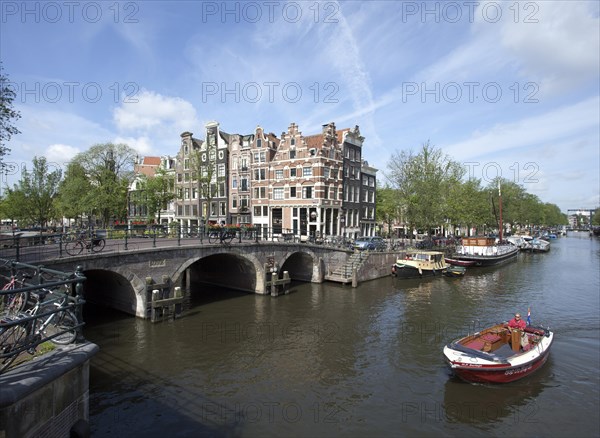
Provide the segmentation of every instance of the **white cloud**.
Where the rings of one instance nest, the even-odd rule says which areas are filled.
[[[191,103],[181,98],[165,96],[148,90],[142,90],[136,97],[137,102],[123,103],[113,111],[113,119],[118,129],[124,132],[142,132],[158,128],[164,127],[168,125],[180,130],[180,132],[193,126],[198,123],[195,109]]]
[[[117,144],[120,143],[126,144],[130,147],[134,149],[142,156],[147,156],[152,155],[156,152],[154,148],[153,143],[147,136],[135,137],[128,136],[130,137],[117,136],[112,142]],[[177,151],[173,150],[170,155],[172,155]]]
[[[59,143],[48,146],[45,156],[48,162],[59,163],[67,163],[71,161],[77,154],[81,152],[78,148],[68,145]]]
[[[599,117],[600,100],[597,96],[569,106],[565,106],[541,115],[506,123],[499,123],[492,127],[479,132],[475,132],[469,139],[445,147],[446,152],[461,158],[469,157],[474,158],[506,150],[519,149],[544,143],[559,141],[567,136],[572,135],[591,129],[597,129]]]

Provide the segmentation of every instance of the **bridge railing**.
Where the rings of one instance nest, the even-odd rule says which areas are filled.
[[[61,344],[71,341],[76,342],[85,342],[82,331],[83,324],[82,307],[85,302],[83,298],[83,282],[87,279],[80,271],[64,272],[5,259],[0,259],[0,285],[4,286],[0,291],[0,373],[19,363],[21,357],[27,357],[38,352],[38,346],[68,333],[69,340],[55,341]],[[59,320],[61,312],[70,312],[74,317],[67,318],[68,325],[57,324],[53,330],[40,330],[40,325],[51,318],[50,325],[55,320]],[[11,312],[6,306],[11,298],[17,296],[28,296],[26,304],[17,312]],[[46,295],[49,290],[53,293],[52,297]],[[40,307],[35,311],[38,300]]]
[[[128,226],[93,230],[76,230],[65,233],[46,233],[34,232],[9,235],[0,235],[0,258],[10,259],[27,263],[38,263],[42,261],[67,258],[74,256],[73,252],[69,250],[71,243],[83,234],[89,244],[92,237],[103,240],[104,246],[88,245],[77,256],[89,257],[110,253],[120,253],[160,247],[218,244],[252,244],[271,243],[320,245],[332,248],[353,251],[354,239],[335,235],[323,235],[319,233],[274,227],[240,227],[226,226],[222,227],[182,226],[176,224],[169,226]],[[212,233],[225,231],[234,235],[233,239],[217,240],[210,238]],[[386,250],[392,251],[403,248],[406,243],[389,240]]]

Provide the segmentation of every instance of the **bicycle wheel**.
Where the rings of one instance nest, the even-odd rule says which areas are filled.
[[[76,316],[69,310],[67,310],[51,315],[52,319],[50,323],[43,329],[44,337],[49,337],[56,335],[51,341],[52,342],[59,345],[65,345],[74,342],[77,336],[77,327],[78,322]]]
[[[106,244],[105,239],[92,239],[91,244],[91,248],[92,252],[100,252],[104,249],[105,245]]]
[[[215,232],[210,232],[208,238],[209,236],[209,243],[215,243],[219,241],[220,240],[219,235],[219,233]]]
[[[14,361],[20,354],[14,352],[24,344],[27,338],[27,331],[22,325],[16,325],[0,330],[0,374],[9,368]]]
[[[0,297],[0,315],[11,317],[15,317],[26,308],[27,302],[29,298],[29,292],[16,292],[18,293],[2,295]]]
[[[71,241],[73,242],[68,242],[65,246],[65,250],[69,255],[74,256],[81,254],[83,250],[83,243],[80,241]]]
[[[222,238],[222,242],[227,244],[230,243],[235,235],[235,233],[229,232],[225,232]]]

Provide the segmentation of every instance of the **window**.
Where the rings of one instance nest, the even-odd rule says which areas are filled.
[[[308,186],[302,188],[302,198],[305,199],[312,199],[312,191],[313,187]]]
[[[313,175],[312,171],[312,167],[304,167],[303,170],[303,176],[306,177],[311,177]]]
[[[237,196],[233,196],[232,199],[232,208],[237,208]]]
[[[291,146],[295,146],[295,138],[291,138],[290,143]]]
[[[257,139],[256,144],[256,145],[258,148],[262,147],[262,139]]]
[[[326,167],[324,167],[323,170],[323,177],[325,178],[329,178],[330,176],[330,168]]]
[[[278,180],[283,179],[283,169],[279,169],[275,170],[275,178]]]
[[[184,160],[184,170],[188,170],[189,168],[189,160],[190,159],[186,158]]]
[[[276,200],[283,200],[284,198],[284,189],[282,188],[274,188],[273,191],[273,199]]]
[[[241,191],[248,191],[248,179],[246,178],[242,178],[241,181]]]
[[[260,206],[256,206],[253,208],[254,214],[253,212],[254,216],[261,216],[262,214],[262,207]]]
[[[220,202],[219,205],[220,214],[221,216],[225,216],[226,212],[226,203],[224,202]]]
[[[225,164],[218,164],[217,171],[217,176],[220,177],[224,177],[225,175]]]
[[[312,157],[316,156],[316,150],[315,148],[311,148],[309,151],[309,155]]]
[[[297,169],[295,168],[290,168],[290,177],[296,177],[297,175]]]
[[[237,188],[237,179],[238,178],[234,177],[232,179],[232,188],[235,189]]]
[[[297,194],[296,196],[296,187],[290,187],[290,198],[296,198]]]
[[[295,159],[296,157],[296,150],[294,149],[292,149],[289,151],[290,159]]]

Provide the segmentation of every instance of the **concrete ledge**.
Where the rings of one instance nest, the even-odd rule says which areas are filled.
[[[22,438],[82,436],[89,436],[89,366],[91,358],[99,349],[98,345],[87,343],[62,346],[53,351],[31,361],[20,365],[0,376],[0,437],[5,438],[17,437]]]
[[[27,396],[43,386],[48,384],[75,368],[82,365],[98,352],[100,348],[95,344],[87,342],[80,344],[72,344],[64,346],[60,346],[51,352],[29,362],[20,365],[10,371],[0,375],[0,410]]]

